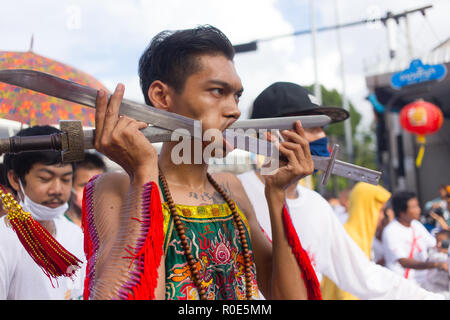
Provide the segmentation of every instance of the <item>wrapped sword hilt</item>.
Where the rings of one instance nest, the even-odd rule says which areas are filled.
[[[40,136],[16,136],[8,138],[4,138],[0,139],[0,153],[17,153],[29,151],[44,150],[61,150],[62,146],[62,141],[61,134],[57,133],[52,134]]]
[[[62,163],[65,163],[79,161],[84,159],[84,154],[85,150],[84,145],[84,135],[81,121],[64,120],[60,122],[60,127],[61,133],[55,133],[47,135],[25,136],[15,136],[8,138],[4,138],[0,139],[0,154],[9,153],[18,153],[30,151],[57,151],[61,152]]]

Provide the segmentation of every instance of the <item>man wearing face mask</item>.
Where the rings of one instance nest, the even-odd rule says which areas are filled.
[[[25,212],[29,212],[34,219],[38,222],[67,250],[84,262],[83,235],[79,227],[65,218],[64,214],[68,208],[68,202],[72,187],[73,166],[69,164],[62,164],[59,152],[44,151],[40,152],[26,152],[18,154],[5,154],[4,163],[9,185],[14,191],[16,199],[21,205]],[[33,260],[22,245],[12,228],[6,216],[0,218],[0,299],[17,300],[41,300],[80,299],[82,295],[84,278],[84,267],[78,269],[72,278],[59,278],[55,281],[50,280],[47,276]],[[56,133],[58,129],[48,126],[36,126],[19,131],[18,136],[27,136],[46,135]]]
[[[303,248],[307,251],[315,270],[320,280],[322,274],[330,278],[342,289],[351,293],[361,299],[445,299],[442,295],[431,293],[400,277],[389,270],[370,261],[359,247],[349,236],[335,214],[330,204],[318,193],[308,188],[301,186],[297,181],[286,189],[286,202],[295,228],[301,241]],[[296,84],[288,82],[277,82],[264,89],[253,103],[251,118],[265,118],[291,116],[324,114],[330,117],[333,123],[343,121],[349,117],[349,113],[344,109],[337,107],[327,107],[319,106],[315,97],[306,89]],[[271,238],[271,226],[266,202],[259,200],[264,197],[264,176],[257,170],[238,175],[254,208],[259,224],[269,238]],[[310,150],[312,155],[323,156],[329,156],[327,136],[322,128],[310,128],[305,130],[305,135],[310,143]]]
[[[93,177],[100,174],[106,172],[107,167],[101,156],[95,153],[86,152],[84,160],[80,161],[75,164],[72,189],[71,194],[69,201],[69,208],[65,214],[65,217],[71,221],[81,227],[81,216],[83,192],[85,186],[89,181]]]

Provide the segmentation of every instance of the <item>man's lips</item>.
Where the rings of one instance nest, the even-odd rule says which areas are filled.
[[[64,204],[64,203],[59,201],[57,202],[43,202],[42,204],[48,207],[52,208],[56,208]]]
[[[220,137],[222,140],[222,144],[223,150],[226,154],[234,150],[235,148],[230,142],[225,139],[224,134],[226,129],[234,123],[237,119],[235,118],[230,118],[220,127],[224,128],[222,129],[217,128],[216,130],[220,131],[220,135],[218,131],[217,135],[213,135],[214,138],[210,141],[208,141],[202,140],[202,147],[204,148],[210,144],[216,144],[218,148],[219,144],[216,140]]]

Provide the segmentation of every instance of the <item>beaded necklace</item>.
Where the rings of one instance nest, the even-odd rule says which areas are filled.
[[[180,239],[193,279],[192,279],[198,290],[200,299],[205,300],[207,299],[206,290],[203,286],[201,280],[201,276],[195,266],[197,260],[193,257],[186,234],[186,228],[184,224],[181,220],[176,209],[173,199],[170,193],[166,179],[160,169],[159,178],[162,186],[163,192],[173,218],[175,228]],[[246,290],[246,298],[251,301],[252,297],[252,284],[251,261],[251,256],[249,252],[247,239],[246,238],[244,224],[238,212],[234,203],[231,199],[217,183],[208,172],[207,174],[207,178],[214,188],[224,199],[232,212],[233,218],[238,230],[243,252]]]

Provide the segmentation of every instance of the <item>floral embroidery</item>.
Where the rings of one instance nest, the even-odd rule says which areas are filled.
[[[208,299],[245,299],[244,259],[237,229],[234,225],[231,211],[225,203],[220,205],[198,206],[176,206],[182,220],[186,227],[186,234],[188,238],[192,253],[197,261],[196,266],[197,271],[202,275],[202,283],[206,290]],[[167,205],[164,202],[163,207],[164,220],[166,221],[164,230],[166,237],[165,243],[166,267],[166,299],[199,299],[197,288],[192,281],[191,273],[182,249],[180,240],[173,225]],[[253,288],[254,296],[258,299],[258,290],[256,280],[256,268],[252,262]],[[248,225],[244,215],[239,211],[246,227],[247,237],[249,239]]]

